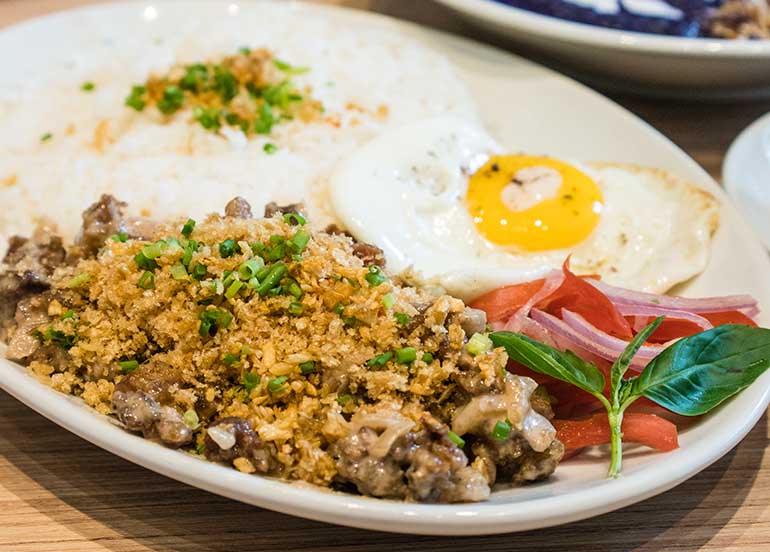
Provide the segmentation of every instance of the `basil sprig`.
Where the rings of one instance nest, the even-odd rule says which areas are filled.
[[[605,379],[601,371],[594,365],[581,359],[570,351],[563,352],[523,335],[504,331],[491,333],[489,337],[496,347],[504,347],[509,357],[532,370],[571,384],[595,396],[607,410],[611,437],[611,458],[608,477],[615,478],[620,474],[622,463],[622,421],[625,410],[640,397],[645,397],[678,414],[692,416],[704,414],[751,384],[770,366],[770,330],[751,326],[730,324],[717,327],[682,339],[665,349],[648,364],[639,376],[626,380],[624,376],[638,350],[664,320],[660,317],[647,326],[635,336],[611,368],[609,397],[604,395]]]

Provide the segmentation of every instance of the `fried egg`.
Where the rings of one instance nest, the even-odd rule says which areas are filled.
[[[718,224],[718,203],[713,196],[662,171],[621,164],[576,161],[536,155],[506,153],[480,126],[449,115],[413,123],[385,133],[352,153],[336,167],[329,181],[329,193],[335,217],[358,239],[383,248],[391,271],[413,270],[427,280],[432,280],[466,301],[492,289],[542,277],[570,257],[571,269],[580,274],[597,274],[610,283],[642,291],[660,293],[702,271],[707,263],[710,239]]]

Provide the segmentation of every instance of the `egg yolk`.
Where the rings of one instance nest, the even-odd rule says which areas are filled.
[[[599,222],[603,199],[598,185],[588,176],[573,166],[552,158],[521,155],[506,155],[493,157],[470,178],[466,198],[467,207],[480,234],[493,243],[527,251],[540,251],[570,247],[586,239]]]

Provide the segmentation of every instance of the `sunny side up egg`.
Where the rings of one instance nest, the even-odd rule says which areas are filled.
[[[479,126],[450,116],[419,121],[387,132],[356,150],[334,169],[328,186],[335,217],[359,240],[376,244],[384,250],[390,269],[397,272],[410,269],[439,284],[458,297],[469,300],[491,289],[542,277],[571,255],[571,268],[579,274],[598,274],[612,284],[655,293],[664,291],[702,271],[707,264],[710,239],[718,224],[718,202],[709,194],[662,171],[618,164],[570,162],[549,157],[501,153],[501,147]]]

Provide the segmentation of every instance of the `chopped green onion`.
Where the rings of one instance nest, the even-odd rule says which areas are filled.
[[[292,247],[297,253],[301,253],[307,245],[310,239],[310,235],[306,232],[302,230],[298,230],[294,235],[289,241]]]
[[[343,314],[345,306],[342,302],[338,302],[332,309],[336,314],[341,315]]]
[[[409,324],[411,321],[411,316],[408,315],[404,313],[396,312],[395,314],[394,312],[394,317],[399,325],[405,326]]]
[[[194,430],[198,428],[200,421],[196,411],[191,408],[184,413],[183,418],[184,422],[190,429]]]
[[[43,142],[49,141],[53,136],[53,134],[49,132],[46,132],[41,136],[40,141]]]
[[[302,298],[303,292],[297,281],[293,279],[288,278],[284,280],[284,285],[288,293],[298,299]]]
[[[144,247],[141,252],[147,260],[148,259],[152,260],[161,256],[163,252],[167,247],[166,242],[160,240]]]
[[[447,434],[447,437],[459,447],[462,448],[465,446],[465,442],[459,435],[454,432],[450,430]]]
[[[112,241],[117,242],[125,243],[128,239],[128,234],[124,232],[120,232],[122,233],[113,234],[110,238]]]
[[[467,347],[467,351],[473,356],[488,352],[493,349],[493,344],[491,340],[487,335],[480,333],[475,333],[468,342]]]
[[[124,361],[118,362],[119,367],[124,374],[128,374],[134,371],[139,365],[138,361],[134,360]]]
[[[365,363],[368,367],[383,366],[394,357],[394,353],[389,351],[389,352],[384,353],[374,357]]]
[[[347,327],[355,327],[357,320],[355,317],[351,317],[350,316],[346,317],[342,317],[343,324]]]
[[[266,101],[260,105],[259,112],[259,117],[255,120],[254,127],[255,132],[259,134],[269,134],[275,122],[271,106]]]
[[[304,305],[301,303],[295,301],[290,304],[288,308],[288,312],[293,315],[299,315],[303,313],[304,309]]]
[[[95,84],[90,81],[86,81],[88,82],[84,82],[81,86],[81,90],[86,92],[90,92],[94,90],[95,88]]]
[[[51,342],[63,349],[68,350],[74,345],[77,340],[77,336],[66,334],[62,331],[53,329],[50,325],[43,334],[38,329],[31,333],[34,337],[42,342]]]
[[[353,395],[346,394],[344,395],[339,396],[335,399],[337,403],[343,406],[349,402],[353,399]]]
[[[256,275],[264,266],[264,261],[259,257],[256,259],[250,259],[241,264],[238,270],[239,275],[242,279],[247,281],[256,276]]]
[[[245,47],[240,47],[238,51],[239,53],[244,55],[248,55],[251,53],[251,49],[249,47],[243,46]]]
[[[279,285],[275,287],[269,290],[268,289],[267,295],[272,297],[276,297],[282,294],[283,292],[283,286]]]
[[[67,288],[76,288],[81,286],[89,282],[91,277],[90,274],[85,273],[76,276],[69,280],[67,284]]]
[[[300,372],[305,375],[313,373],[316,371],[315,365],[315,361],[308,361],[299,364]]]
[[[182,228],[181,233],[184,237],[189,239],[196,225],[196,221],[192,219],[188,219]]]
[[[389,293],[382,296],[381,301],[383,305],[386,309],[390,309],[391,308],[395,305],[396,301],[395,296],[391,293]]]
[[[220,112],[217,108],[211,107],[205,108],[197,105],[193,110],[192,115],[194,120],[201,124],[204,129],[216,131],[221,128],[220,116]]]
[[[305,73],[311,70],[307,67],[296,67],[292,66],[286,62],[276,59],[273,60],[275,66],[280,70],[285,73],[291,75],[297,75]]]
[[[433,355],[429,352],[425,352],[422,356],[421,360],[427,364],[431,364],[434,360],[434,359]]]
[[[297,213],[287,213],[283,215],[283,219],[287,224],[294,225],[304,226],[307,222],[305,218],[301,214]]]
[[[60,320],[63,321],[69,319],[75,319],[75,315],[74,310],[70,309],[65,312],[65,313],[61,315]]]
[[[401,364],[407,364],[412,362],[416,360],[416,352],[415,348],[411,347],[406,347],[396,351],[396,361]]]
[[[199,281],[204,279],[208,273],[207,267],[201,263],[196,263],[193,267],[191,273],[192,278]]]
[[[172,276],[175,280],[183,280],[188,278],[187,268],[181,264],[171,267],[170,272]]]
[[[134,109],[140,112],[146,107],[146,101],[144,97],[147,91],[145,86],[133,86],[131,91],[129,95],[125,101],[125,105]]]
[[[244,283],[236,280],[230,285],[225,293],[225,297],[228,299],[231,299],[236,296],[241,289],[244,285]]]
[[[249,395],[254,388],[260,383],[261,379],[259,375],[249,372],[242,375],[242,384],[247,393]]]
[[[250,279],[249,278],[248,284],[251,288],[256,289],[260,286],[260,281],[255,277]]]
[[[139,288],[147,290],[155,288],[154,276],[153,272],[145,271],[140,277],[137,283],[137,285]]]
[[[286,274],[288,269],[284,263],[275,263],[256,289],[256,291],[261,295],[265,295],[278,284],[278,283]]]
[[[220,255],[224,258],[228,258],[232,256],[237,253],[241,253],[241,248],[235,240],[231,239],[227,239],[220,243],[219,248]]]
[[[382,273],[380,267],[373,265],[369,267],[369,270],[365,277],[365,278],[371,287],[376,287],[387,281],[387,277]]]
[[[225,364],[229,366],[234,364],[240,361],[241,359],[240,355],[235,355],[228,353],[222,359]]]
[[[492,437],[498,440],[503,440],[507,439],[511,432],[511,425],[506,421],[498,421],[494,427],[491,433]]]
[[[158,110],[165,115],[170,115],[176,112],[182,107],[184,100],[184,93],[177,85],[169,85],[164,89],[162,98],[157,103]]]
[[[234,316],[229,312],[216,309],[210,310],[202,311],[199,316],[201,321],[199,329],[199,334],[204,337],[214,336],[220,328],[224,329],[228,327]]]
[[[268,381],[268,390],[270,393],[277,394],[283,391],[284,387],[284,383],[288,380],[287,376],[279,376]]]
[[[135,263],[137,264],[138,268],[145,270],[153,270],[159,267],[158,266],[157,262],[153,260],[146,257],[143,252],[140,251],[134,258]]]
[[[239,275],[235,272],[227,270],[223,271],[223,286],[228,287],[232,282],[240,279]]]
[[[268,154],[274,154],[278,149],[276,145],[272,143],[268,142],[269,143],[265,143],[263,147],[263,151]]]

